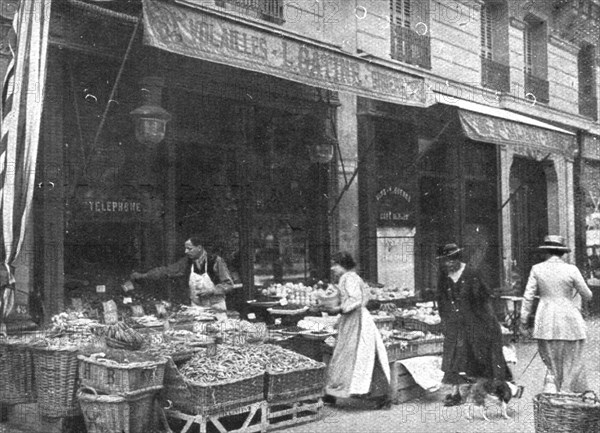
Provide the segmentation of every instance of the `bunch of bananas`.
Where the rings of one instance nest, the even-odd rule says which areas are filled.
[[[104,332],[107,341],[107,345],[114,347],[119,346],[118,348],[125,348],[138,349],[142,347],[145,341],[144,337],[125,323],[119,320],[117,323],[106,326]]]

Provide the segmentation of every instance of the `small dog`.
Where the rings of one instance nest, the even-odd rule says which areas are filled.
[[[493,379],[478,379],[470,386],[466,398],[467,402],[473,404],[474,408],[473,415],[478,408],[484,420],[489,421],[489,418],[485,415],[486,398],[491,397],[501,401],[502,415],[505,419],[510,419],[507,410],[508,403],[513,398],[521,398],[524,388],[523,386],[518,386],[510,382]],[[472,419],[470,411],[467,418]]]

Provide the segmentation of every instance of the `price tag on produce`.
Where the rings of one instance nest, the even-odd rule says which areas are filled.
[[[104,285],[97,285],[96,288],[96,293],[105,293],[106,291],[106,286]]]
[[[159,303],[155,305],[158,317],[164,317],[168,315],[165,305],[161,303]]]
[[[116,303],[112,300],[108,300],[110,301],[103,302],[103,308],[104,320],[105,324],[114,324],[118,322],[118,311]]]
[[[82,311],[83,309],[83,303],[81,298],[72,298],[71,300],[72,308],[76,311]]]
[[[135,317],[140,317],[145,315],[145,313],[143,307],[140,305],[133,305],[131,306],[132,314]]]
[[[248,313],[247,317],[249,321],[250,320],[255,320],[256,318],[256,317],[255,313]]]
[[[133,302],[131,297],[124,297],[123,300],[123,304],[131,304]]]

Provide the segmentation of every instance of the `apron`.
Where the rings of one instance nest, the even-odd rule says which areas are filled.
[[[217,295],[203,296],[199,295],[200,292],[207,289],[214,289],[215,286],[207,272],[207,260],[205,260],[204,273],[200,274],[194,271],[194,265],[192,262],[190,275],[188,284],[189,284],[191,304],[220,311],[225,315],[226,308],[225,297]]]

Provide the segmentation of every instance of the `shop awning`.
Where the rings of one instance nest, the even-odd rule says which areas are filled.
[[[450,100],[438,94],[437,100],[444,104],[454,106],[458,109],[458,113],[462,128],[466,136],[472,140],[516,147],[518,152],[526,155],[532,152],[555,153],[571,157],[577,146],[576,135],[572,132],[518,113],[465,100],[453,98]]]
[[[376,99],[404,105],[425,106],[427,100],[424,79],[371,61],[343,51],[332,45],[220,13],[213,8],[203,7],[200,2],[177,0],[170,2],[158,0],[143,0],[144,43],[156,48],[184,56],[226,65],[250,71],[258,72],[307,85],[334,91],[344,91],[368,98]]]

